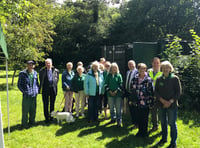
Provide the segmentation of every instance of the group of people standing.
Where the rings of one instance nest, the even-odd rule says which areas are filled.
[[[143,137],[148,135],[148,126],[149,112],[151,112],[153,125],[152,131],[156,131],[158,128],[158,112],[161,122],[162,134],[162,138],[159,144],[167,143],[167,126],[169,122],[171,130],[171,142],[168,148],[172,148],[176,147],[177,131],[176,121],[177,115],[178,100],[181,94],[181,86],[179,78],[173,74],[173,67],[169,61],[165,61],[161,63],[159,58],[155,57],[152,61],[152,69],[147,69],[146,63],[139,63],[137,66],[133,60],[128,61],[128,66],[129,70],[127,72],[126,79],[124,82],[118,66],[115,62],[111,63],[103,58],[101,58],[99,62],[97,61],[92,62],[89,69],[86,71],[83,66],[83,62],[78,62],[76,72],[73,71],[73,63],[69,61],[66,65],[66,69],[62,74],[62,85],[65,101],[65,106],[64,110],[67,112],[72,112],[73,108],[73,96],[75,96],[76,107],[76,117],[84,116],[85,99],[87,98],[88,102],[88,122],[98,122],[99,110],[102,110],[102,105],[104,108],[105,118],[107,118],[107,111],[108,105],[110,110],[111,123],[117,122],[118,127],[122,127],[122,106],[123,102],[128,104],[132,122],[138,130],[136,136]],[[49,115],[54,109],[54,105],[57,92],[57,85],[59,78],[59,71],[52,66],[52,59],[45,59],[45,67],[41,69],[39,74],[40,86],[38,82],[37,73],[34,69],[34,61],[27,61],[27,69],[21,71],[19,75],[18,86],[23,94],[22,109],[22,125],[27,127],[28,121],[28,113],[29,115],[29,124],[33,124],[35,121],[36,107],[36,97],[39,92],[42,93],[45,121],[46,123],[54,119]],[[79,113],[80,101],[81,103],[81,112]],[[49,101],[50,103],[50,111],[49,108]]]
[[[176,123],[177,115],[178,100],[181,94],[181,84],[179,78],[173,73],[174,69],[172,65],[169,61],[165,61],[161,63],[159,57],[154,57],[152,61],[152,68],[147,70],[146,64],[142,63],[138,64],[137,68],[135,67],[135,63],[132,59],[128,63],[129,71],[127,72],[126,83],[126,96],[128,99],[129,109],[133,124],[139,129],[136,136],[143,137],[148,135],[148,120],[149,112],[151,113],[153,128],[149,131],[151,132],[158,130],[158,115],[161,122],[162,134],[162,138],[157,145],[161,145],[167,142],[168,128],[167,128],[169,123],[171,132],[170,131],[171,140],[170,144],[168,148],[176,148],[177,131],[177,127]]]
[[[31,125],[35,123],[36,109],[36,98],[38,93],[42,93],[43,106],[45,121],[47,123],[53,120],[53,119],[50,115],[51,112],[54,111],[54,106],[56,98],[57,92],[57,85],[59,78],[59,70],[52,66],[52,60],[48,58],[48,59],[45,60],[45,67],[44,67],[40,70],[39,77],[40,82],[39,84],[37,72],[34,70],[35,66],[35,62],[33,61],[28,61],[27,64],[27,68],[19,73],[18,86],[18,87],[23,94],[22,107],[22,126],[26,128],[27,126],[28,128],[28,120],[30,125]]]

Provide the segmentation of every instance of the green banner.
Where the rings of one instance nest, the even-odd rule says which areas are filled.
[[[6,58],[7,59],[8,59],[8,55],[6,42],[4,36],[3,31],[0,23],[0,45]]]

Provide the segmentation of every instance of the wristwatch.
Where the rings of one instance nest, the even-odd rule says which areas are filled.
[[[168,100],[171,102],[169,103],[174,103],[174,100],[172,99]]]

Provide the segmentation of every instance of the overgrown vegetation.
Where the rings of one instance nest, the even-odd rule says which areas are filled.
[[[191,43],[189,43],[189,45],[191,49],[191,53],[188,55],[183,55],[180,53],[184,50],[183,49],[180,43],[182,39],[176,36],[168,35],[168,39],[172,40],[165,46],[167,47],[163,54],[163,60],[168,60],[171,62],[175,69],[175,73],[180,77],[182,84],[183,93],[180,100],[180,104],[182,108],[189,110],[193,110],[200,111],[200,95],[199,91],[200,85],[200,38],[196,33],[195,31],[191,29],[190,32],[193,39]]]

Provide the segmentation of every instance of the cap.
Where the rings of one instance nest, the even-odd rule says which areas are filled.
[[[35,64],[35,62],[33,61],[27,61],[27,64]]]

